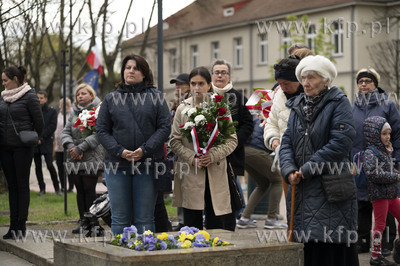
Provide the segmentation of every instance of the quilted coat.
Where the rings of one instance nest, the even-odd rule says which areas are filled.
[[[288,100],[287,105],[291,110],[287,129],[282,138],[280,153],[280,163],[281,173],[287,184],[289,174],[300,169],[305,177],[296,185],[294,219],[294,242],[304,242],[313,241],[328,243],[345,243],[348,235],[355,232],[357,224],[357,200],[347,201],[339,203],[329,203],[324,192],[320,173],[312,171],[311,166],[319,165],[336,162],[348,162],[348,156],[355,134],[353,118],[350,104],[345,94],[338,88],[332,86],[317,105],[310,123],[306,122],[303,108],[305,104],[304,94]],[[287,201],[287,207],[288,221],[290,221],[291,191],[293,186],[289,186]]]
[[[367,146],[373,146],[379,151],[379,157],[371,149],[366,149],[363,155],[363,166],[367,179],[368,198],[370,201],[382,199],[394,199],[398,194],[398,175],[400,172],[391,166],[391,157],[381,140],[381,133],[383,125],[386,123],[386,119],[378,116],[374,116],[366,119],[364,123],[364,133]],[[379,164],[379,169],[376,168]]]

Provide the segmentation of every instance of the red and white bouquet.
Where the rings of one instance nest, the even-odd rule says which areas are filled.
[[[229,137],[236,132],[235,123],[230,119],[231,115],[229,107],[226,103],[224,97],[215,94],[210,97],[210,101],[201,103],[201,108],[195,107],[188,109],[186,113],[189,119],[185,124],[180,126],[181,131],[183,136],[193,143],[195,152],[197,156],[201,156],[203,154],[207,154],[209,149],[213,146],[224,144]]]
[[[82,110],[82,111],[79,115],[74,125],[74,128],[79,127],[79,128],[82,132],[82,137],[83,139],[90,135],[94,132],[96,132],[96,123],[101,104],[101,103],[96,107],[95,107],[91,110]]]

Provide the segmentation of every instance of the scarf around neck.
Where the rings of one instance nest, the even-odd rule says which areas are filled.
[[[1,95],[5,102],[13,103],[19,99],[29,91],[32,89],[27,83],[25,83],[19,87],[9,90],[5,90],[1,92]]]
[[[306,116],[306,119],[309,123],[314,113],[315,108],[319,102],[323,99],[324,95],[328,92],[329,88],[327,87],[321,91],[317,96],[313,97],[308,96],[304,94],[305,104],[303,108],[304,112]]]
[[[215,92],[219,95],[223,95],[227,92],[232,89],[233,85],[232,82],[229,82],[224,88],[220,88],[216,87],[212,82],[212,87],[214,91]]]

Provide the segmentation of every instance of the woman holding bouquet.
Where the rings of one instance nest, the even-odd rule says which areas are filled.
[[[121,70],[121,80],[116,91],[107,94],[100,109],[96,128],[99,139],[106,150],[105,165],[113,168],[106,172],[106,182],[110,198],[112,218],[111,231],[115,234],[122,234],[124,227],[130,226],[132,215],[134,219],[134,224],[140,234],[147,230],[155,232],[154,215],[157,193],[154,182],[154,170],[151,161],[160,159],[164,157],[164,144],[167,140],[171,129],[171,121],[168,106],[160,91],[153,86],[153,77],[147,61],[142,56],[131,54],[123,58]]]
[[[237,138],[235,133],[230,134],[223,144],[212,146],[207,153],[200,156],[195,152],[193,144],[182,133],[181,126],[189,121],[188,111],[196,107],[200,108],[203,103],[210,100],[207,94],[211,89],[211,76],[208,70],[204,67],[199,67],[192,70],[189,76],[190,88],[193,96],[187,99],[178,107],[174,118],[170,144],[173,151],[178,157],[175,180],[173,205],[179,207],[183,207],[184,219],[185,225],[192,226],[203,229],[203,210],[205,214],[205,227],[208,229],[224,229],[234,231],[235,227],[235,215],[232,210],[230,202],[230,196],[227,172],[227,156],[233,152],[237,146]]]
[[[98,177],[102,174],[103,165],[104,151],[98,140],[97,135],[92,133],[83,139],[82,132],[79,127],[74,126],[79,115],[84,110],[92,110],[100,104],[100,100],[91,86],[87,84],[82,84],[77,87],[74,95],[75,101],[73,105],[73,111],[70,115],[68,121],[63,130],[62,135],[62,145],[68,151],[67,160],[67,164],[65,170],[71,177],[75,185],[77,192],[77,202],[80,218],[78,227],[71,232],[75,234],[80,233],[83,223],[84,213],[89,211],[89,209],[96,197],[96,186]]]

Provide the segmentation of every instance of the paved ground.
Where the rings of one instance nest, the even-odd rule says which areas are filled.
[[[28,225],[28,230],[35,232],[43,231],[47,230],[56,232],[65,232],[65,238],[76,239],[77,236],[71,233],[72,229],[76,227],[76,222],[67,223],[50,225]],[[23,266],[28,265],[35,265],[14,255],[8,252],[0,251],[0,265],[19,265]],[[45,254],[41,256],[47,257],[47,260],[52,260],[52,247],[51,241],[48,241],[50,246],[45,248],[48,252],[43,251],[44,248],[39,245],[35,245],[36,243],[26,248],[29,252],[36,254]],[[263,230],[264,221],[265,217],[261,215],[258,215],[253,218],[256,218],[258,227],[250,229],[236,229],[239,230],[245,230],[250,234],[257,235],[257,231]],[[44,178],[46,185],[46,193],[54,193],[54,189],[47,168],[43,167]],[[39,191],[39,189],[35,173],[34,165],[33,163],[31,170],[30,185],[32,190]],[[369,265],[370,256],[367,252],[359,255],[360,266]],[[282,195],[282,199],[280,207],[280,214],[284,217],[286,217],[286,210],[285,203]],[[106,187],[99,182],[96,188],[97,192],[102,192],[106,191]],[[0,227],[0,236],[6,233],[8,227]],[[11,240],[3,241],[5,240],[0,239],[0,244],[7,245]],[[111,230],[108,226],[104,225],[105,230]],[[392,261],[393,261],[391,256],[387,258]],[[244,194],[248,194],[246,190]]]

